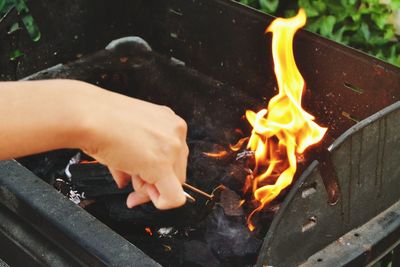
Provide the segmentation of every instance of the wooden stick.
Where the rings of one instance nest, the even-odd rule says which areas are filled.
[[[183,183],[183,187],[184,187],[203,196],[211,200],[213,199],[213,195],[211,195],[193,186],[186,183]]]

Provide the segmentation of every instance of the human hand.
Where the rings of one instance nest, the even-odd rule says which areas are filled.
[[[9,159],[62,148],[80,148],[88,154],[109,167],[118,186],[124,188],[131,180],[135,191],[126,199],[129,208],[151,200],[158,209],[174,208],[184,204],[185,198],[181,184],[185,181],[188,152],[186,141],[187,124],[169,108],[120,95],[83,82],[71,80],[42,80],[44,81],[0,82],[0,114],[4,121],[0,126],[0,159]]]
[[[134,190],[127,198],[127,206],[131,208],[151,200],[158,209],[169,209],[183,205],[186,199],[181,185],[186,179],[187,156],[189,151],[186,142],[187,127],[185,121],[175,114],[170,108],[150,103],[103,90],[91,85],[84,84],[92,88],[84,92],[87,96],[86,131],[86,137],[82,140],[80,148],[86,153],[100,162],[108,166],[119,188],[125,187],[131,180]]]

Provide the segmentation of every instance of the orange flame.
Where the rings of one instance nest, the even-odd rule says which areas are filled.
[[[204,154],[205,156],[217,159],[221,159],[225,158],[228,154],[228,152],[226,151],[219,151],[217,152],[203,152],[203,156]]]
[[[145,227],[145,231],[148,235],[152,236],[153,234],[150,227]]]
[[[93,164],[100,163],[96,160],[88,161],[89,160],[83,160],[78,163],[80,164]]]
[[[256,113],[250,110],[246,110],[246,117],[253,128],[247,147],[255,153],[255,164],[251,184],[246,180],[246,186],[252,188],[254,197],[260,205],[248,216],[248,225],[251,232],[255,228],[251,221],[251,217],[278,196],[282,190],[292,183],[297,167],[297,156],[303,153],[308,147],[321,141],[327,130],[314,122],[314,117],[301,107],[302,97],[305,87],[305,82],[296,65],[293,52],[293,39],[295,32],[306,24],[306,14],[301,8],[296,16],[288,19],[280,18],[275,19],[265,31],[273,33],[272,44],[272,49],[275,73],[279,89],[279,93],[271,99],[268,105],[268,109],[263,109]]]
[[[249,137],[244,137],[246,138],[241,138],[235,145],[231,145],[229,146],[232,151],[236,151],[235,152],[240,150],[245,142],[248,141]]]

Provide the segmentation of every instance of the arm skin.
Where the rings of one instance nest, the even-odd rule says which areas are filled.
[[[183,119],[177,116],[171,109],[114,93],[86,83],[72,80],[49,80],[47,81],[0,82],[0,159],[8,159],[61,148],[79,148],[100,162],[108,166],[118,186],[124,188],[131,180],[135,191],[128,196],[127,203],[128,207],[133,207],[151,200],[158,209],[168,209],[184,205],[185,198],[181,184],[185,181],[188,152],[186,141],[187,126]]]

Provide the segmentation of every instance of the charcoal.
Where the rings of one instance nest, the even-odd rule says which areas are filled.
[[[216,206],[213,213],[207,217],[207,229],[205,235],[206,240],[209,245],[218,258],[223,259],[235,258],[240,257],[245,260],[248,256],[250,260],[255,258],[253,257],[258,251],[263,241],[252,235],[252,234],[243,222],[244,217],[234,219],[227,217],[221,207]]]
[[[221,183],[221,179],[225,174],[227,164],[233,159],[232,155],[225,158],[219,159],[212,158],[205,155],[204,152],[212,152],[225,151],[227,150],[223,147],[210,142],[200,140],[198,141],[190,141],[189,144],[190,152],[188,166],[188,175],[187,179],[188,183],[200,188],[204,191],[210,192]]]
[[[85,192],[85,196],[89,198],[93,198],[106,195],[126,194],[132,191],[132,187],[129,185],[123,189],[119,189],[116,184],[111,175],[107,167],[98,163],[91,163],[89,164],[75,164],[70,166],[71,181],[75,189],[81,192]]]
[[[104,202],[105,208],[108,212],[108,217],[114,221],[119,222],[131,223],[136,225],[161,227],[176,226],[189,225],[199,220],[202,215],[202,208],[204,212],[204,207],[199,205],[197,207],[187,202],[183,207],[169,210],[157,210],[151,202],[131,209],[126,206],[126,195],[121,195],[119,196],[111,196],[100,199]]]
[[[72,186],[71,184],[66,182],[64,179],[58,178],[57,178],[53,184],[54,188],[61,193],[66,196],[68,195],[70,191]]]
[[[186,242],[184,245],[184,261],[182,265],[183,266],[207,266],[211,267],[216,266],[214,267],[220,266],[219,262],[218,261],[214,256],[207,244],[203,242],[195,240],[191,240],[193,241]]]
[[[82,199],[78,205],[80,206],[80,207],[85,209],[89,207],[87,206],[94,205],[92,204],[96,203],[96,201],[92,199],[83,199],[83,201]]]
[[[226,170],[220,180],[221,183],[229,187],[235,191],[238,192],[242,191],[242,190],[244,186],[245,178],[248,174],[246,171],[246,167],[244,162],[242,161],[235,161],[234,163],[230,164],[226,167]]]
[[[240,196],[236,193],[228,188],[225,188],[221,193],[219,205],[223,208],[225,215],[230,216],[244,216],[244,212],[243,209],[240,204]]]
[[[63,177],[65,168],[72,156],[76,154],[78,150],[66,149],[62,149],[38,154],[17,159],[18,161],[30,170],[36,175],[52,185],[57,178]]]

